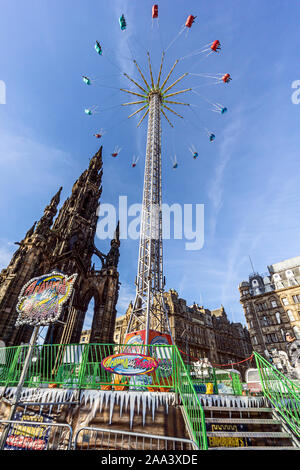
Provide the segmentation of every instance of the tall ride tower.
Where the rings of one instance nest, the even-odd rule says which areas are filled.
[[[170,108],[168,104],[175,104],[188,106],[190,104],[167,100],[173,96],[191,90],[189,89],[168,93],[177,83],[187,75],[187,72],[179,78],[171,85],[165,88],[170,76],[178,62],[176,61],[160,86],[160,81],[164,57],[163,53],[157,82],[154,83],[149,52],[148,59],[151,82],[150,86],[135,60],[134,62],[146,88],[136,82],[126,74],[123,74],[140,89],[141,93],[122,89],[122,91],[141,97],[140,101],[122,104],[127,105],[143,103],[142,107],[128,117],[131,117],[143,110],[146,110],[137,126],[139,127],[144,118],[148,115],[148,123],[144,181],[142,210],[140,234],[138,266],[136,282],[136,295],[126,333],[125,342],[129,340],[133,333],[139,332],[144,344],[150,344],[150,332],[153,331],[167,336],[169,343],[172,339],[167,310],[164,302],[163,293],[165,282],[163,272],[162,214],[161,210],[162,196],[161,161],[161,113],[165,117],[168,123],[173,127],[166,114],[166,109],[181,118],[183,117]]]

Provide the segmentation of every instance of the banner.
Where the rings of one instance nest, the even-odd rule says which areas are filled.
[[[47,447],[50,431],[50,426],[47,426],[47,423],[52,422],[51,418],[32,412],[25,412],[21,411],[15,413],[13,420],[20,421],[32,421],[32,425],[12,424],[10,427],[6,442],[4,446],[4,450],[45,450]]]
[[[252,445],[251,438],[240,437],[239,435],[230,437],[226,437],[221,434],[228,432],[232,432],[232,433],[241,431],[243,432],[248,431],[247,425],[243,424],[230,424],[210,423],[206,423],[206,428],[207,432],[213,432],[216,434],[213,436],[208,436],[208,445],[210,448],[215,447],[248,447]],[[217,432],[220,432],[220,436],[217,436]]]

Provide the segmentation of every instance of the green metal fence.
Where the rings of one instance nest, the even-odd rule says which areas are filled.
[[[111,389],[124,390],[128,389],[147,390],[167,390],[174,389],[173,361],[174,359],[173,346],[157,345],[153,346],[137,345],[93,344],[61,344],[59,345],[38,345],[34,346],[31,360],[25,381],[25,386],[38,386],[42,384],[47,384],[51,386],[64,387],[98,389]],[[101,365],[102,361],[109,356],[120,353],[127,354],[130,361],[132,355],[149,355],[158,362],[159,367],[149,375],[124,375],[114,374],[104,369]],[[3,348],[0,351],[1,362],[0,367],[0,385],[9,386],[17,386],[28,349],[28,345],[22,346]]]
[[[300,387],[291,380],[286,377],[271,364],[256,352],[254,352],[256,363],[259,373],[262,386],[263,392],[266,397],[298,437],[300,437]]]
[[[201,369],[196,367],[192,364],[185,364],[188,374],[194,385],[196,390],[199,393],[206,393],[207,389],[206,384],[213,384],[213,389],[210,393],[218,394],[218,389],[217,380],[215,372],[215,368],[211,367],[207,367],[206,369]]]
[[[109,390],[127,390],[173,392],[179,394],[188,420],[189,427],[194,439],[202,450],[207,448],[206,432],[203,409],[195,391],[193,384],[177,347],[170,345],[146,345],[84,344],[61,344],[59,345],[38,345],[34,346],[29,368],[24,383],[25,387],[46,386],[50,387]],[[0,386],[14,386],[18,384],[28,349],[27,345],[4,348],[0,349]],[[106,358],[113,355],[114,359],[119,353],[125,354],[131,364],[139,354],[146,355],[156,360],[158,367],[150,373],[135,375],[122,375],[111,372],[102,367],[102,361]],[[120,360],[124,359],[124,355]]]
[[[186,368],[197,393],[206,394],[206,393],[213,394],[225,394],[242,395],[243,390],[240,373],[234,370],[229,370],[211,367],[211,366],[204,369],[197,368],[192,364],[186,364]]]
[[[176,388],[176,392],[180,395],[182,404],[184,408],[188,422],[189,428],[193,434],[193,438],[201,450],[207,450],[208,447],[206,433],[206,428],[204,412],[199,400],[193,383],[178,349],[177,346],[174,346],[175,384]]]

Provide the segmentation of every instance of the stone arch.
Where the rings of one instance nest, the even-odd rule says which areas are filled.
[[[84,328],[84,324],[87,318],[89,305],[93,299],[94,301],[94,306],[92,314],[92,326],[95,317],[96,307],[100,302],[99,295],[96,289],[92,286],[83,292],[83,294],[75,296],[73,305],[76,310],[76,317],[73,328],[72,337],[72,342],[79,342],[81,334]]]

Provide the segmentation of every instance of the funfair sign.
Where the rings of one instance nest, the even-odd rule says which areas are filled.
[[[78,274],[74,274],[69,277],[63,273],[53,272],[32,279],[24,285],[19,296],[18,303],[16,309],[19,314],[17,319],[16,326],[27,324],[34,326],[45,326],[56,321],[59,317],[61,313],[63,305],[69,298],[72,292],[74,283]]]
[[[108,371],[116,374],[130,376],[148,374],[154,371],[159,365],[157,361],[153,358],[145,355],[139,354],[127,354],[122,353],[118,354],[115,354],[107,357],[102,361],[101,366]]]

